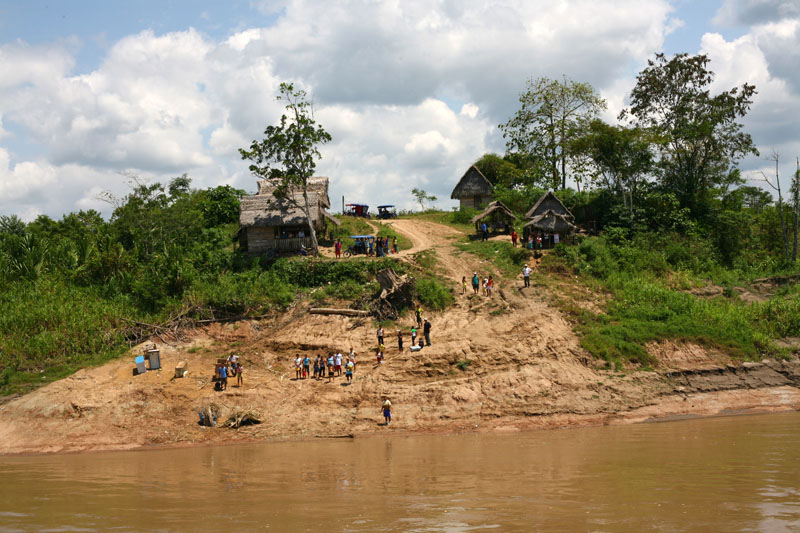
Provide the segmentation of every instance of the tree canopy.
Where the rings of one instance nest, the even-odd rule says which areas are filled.
[[[255,175],[267,180],[275,186],[273,194],[276,198],[283,199],[303,209],[312,241],[313,253],[318,255],[318,244],[315,230],[312,222],[308,197],[308,179],[312,177],[316,166],[316,161],[321,157],[319,146],[332,140],[331,136],[314,118],[313,105],[304,90],[295,88],[293,84],[284,82],[280,85],[277,99],[287,101],[286,110],[290,113],[281,115],[278,125],[269,125],[264,132],[264,139],[260,141],[254,140],[249,150],[239,149],[241,157],[252,162],[249,168]],[[302,192],[303,202],[297,202],[294,197],[294,192]]]
[[[708,207],[708,201],[715,187],[728,186],[736,182],[739,174],[732,172],[737,161],[749,154],[758,154],[750,135],[742,131],[742,126],[737,120],[745,116],[756,93],[755,86],[747,83],[712,96],[709,90],[715,76],[708,67],[710,60],[705,54],[690,56],[684,53],[668,58],[663,54],[657,54],[639,74],[631,96],[631,106],[620,114],[621,119],[629,118],[639,127],[651,132],[658,155],[657,177],[662,185],[675,194],[683,206],[689,208],[694,215],[701,215]]]
[[[555,189],[566,187],[568,169],[573,172],[573,178],[579,184],[584,173],[580,153],[571,149],[571,144],[588,122],[606,107],[606,101],[601,98],[590,84],[566,79],[558,80],[542,77],[535,80],[529,80],[526,91],[520,94],[520,108],[508,122],[500,126],[507,141],[507,152],[520,154],[541,165],[547,183],[539,183]]]

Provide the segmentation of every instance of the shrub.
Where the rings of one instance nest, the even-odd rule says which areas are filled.
[[[417,297],[422,304],[426,307],[435,310],[443,310],[454,303],[455,299],[450,288],[444,285],[437,279],[431,277],[418,280],[416,285]]]

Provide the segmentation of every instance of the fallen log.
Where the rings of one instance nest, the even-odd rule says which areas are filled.
[[[311,308],[307,311],[311,314],[332,315],[339,315],[355,317],[363,317],[370,316],[370,312],[365,310],[346,309],[328,308]]]

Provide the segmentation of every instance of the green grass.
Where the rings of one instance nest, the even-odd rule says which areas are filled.
[[[670,249],[662,246],[613,246],[601,238],[593,238],[573,247],[562,246],[544,259],[541,269],[552,272],[553,279],[544,283],[553,285],[565,271],[579,273],[579,282],[594,290],[608,294],[605,312],[597,314],[578,308],[568,292],[556,299],[562,309],[574,318],[584,348],[594,356],[617,368],[629,363],[647,366],[656,363],[645,347],[647,343],[666,339],[696,343],[720,350],[736,358],[754,360],[766,356],[780,356],[784,354],[772,341],[786,336],[800,336],[800,293],[791,290],[766,302],[747,304],[734,297],[732,291],[726,291],[727,297],[702,298],[685,291],[687,278],[699,283],[723,279],[730,283],[741,283],[755,273],[723,268],[713,262],[683,254],[679,257],[670,254]]]
[[[523,266],[532,259],[528,250],[522,247],[513,247],[510,242],[487,241],[472,241],[468,242],[456,243],[456,248],[462,251],[471,253],[481,258],[490,262],[500,271],[507,276],[514,276],[520,273]]]

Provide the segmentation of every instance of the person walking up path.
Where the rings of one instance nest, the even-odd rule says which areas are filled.
[[[384,342],[384,331],[380,324],[377,330],[377,334],[378,344],[383,344]]]

